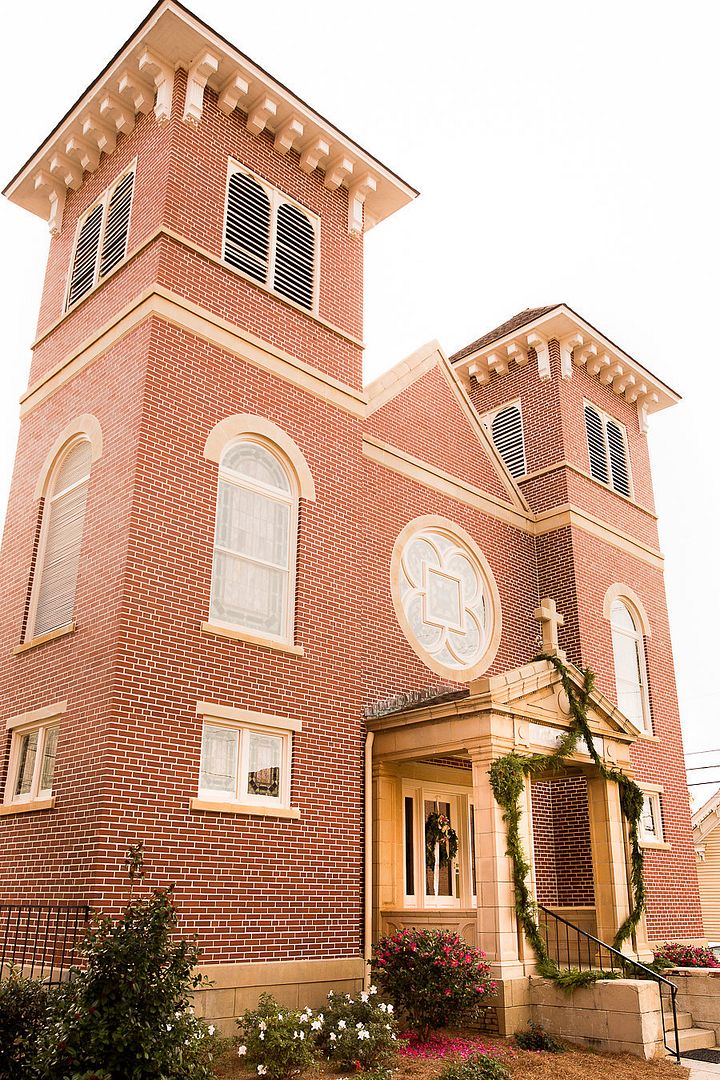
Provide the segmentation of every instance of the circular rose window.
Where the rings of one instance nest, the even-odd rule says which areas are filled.
[[[500,607],[496,584],[488,563],[470,536],[458,526],[442,518],[424,517],[411,522],[401,533],[395,544],[392,563],[392,585],[393,599],[400,624],[413,649],[433,671],[460,681],[468,681],[485,671],[494,658],[500,640]]]

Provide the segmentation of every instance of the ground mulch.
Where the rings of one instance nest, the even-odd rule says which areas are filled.
[[[683,1066],[678,1067],[673,1061],[664,1059],[647,1062],[630,1055],[601,1054],[586,1050],[570,1049],[560,1054],[520,1051],[506,1040],[488,1041],[483,1043],[486,1050],[499,1058],[506,1065],[514,1080],[597,1080],[602,1077],[610,1077],[614,1080],[686,1080],[689,1074]],[[440,1058],[419,1058],[401,1057],[397,1068],[393,1070],[393,1080],[435,1080],[445,1065],[458,1058],[454,1054]],[[247,1080],[258,1075],[242,1065],[233,1049],[218,1065],[216,1072],[217,1080]],[[361,1074],[340,1073],[324,1062],[303,1074],[298,1080],[339,1080],[339,1076],[359,1078]]]

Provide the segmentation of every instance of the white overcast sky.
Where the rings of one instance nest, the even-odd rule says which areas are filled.
[[[420,199],[370,232],[366,245],[366,379],[375,376],[432,337],[452,352],[526,306],[565,301],[684,396],[682,404],[651,419],[651,444],[686,749],[719,751],[694,763],[720,760],[718,469],[714,454],[720,385],[718,366],[718,102],[717,49],[720,7],[708,2],[516,0],[436,3],[368,0],[359,5],[323,0],[263,3],[193,0],[194,12],[422,192]],[[5,106],[0,131],[0,181],[6,183],[144,17],[150,0],[101,5],[95,0],[42,1],[13,5],[3,17]],[[48,242],[46,223],[0,199],[3,342],[0,392],[0,502],[4,508],[17,431],[17,399],[25,385]],[[720,778],[720,769],[695,775],[695,780]],[[714,789],[707,786],[694,789],[702,802]]]

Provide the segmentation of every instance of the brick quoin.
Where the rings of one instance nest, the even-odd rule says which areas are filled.
[[[518,668],[538,652],[542,637],[533,613],[542,597],[553,597],[565,619],[559,642],[572,662],[593,667],[601,692],[616,700],[610,627],[602,607],[609,585],[624,581],[641,597],[651,625],[646,650],[654,737],[635,742],[631,756],[638,781],[663,784],[663,826],[669,849],[647,853],[649,937],[702,938],[679,717],[662,570],[636,554],[571,523],[536,536],[533,516],[572,503],[649,550],[658,546],[649,460],[636,408],[582,368],[561,379],[559,345],[550,341],[551,379],[540,379],[532,348],[527,365],[468,387],[476,417],[519,397],[523,411],[528,477],[515,483],[483,440],[438,363],[364,417],[362,399],[362,238],[348,233],[348,190],[328,190],[322,170],[303,172],[296,149],[280,156],[268,131],[251,136],[241,106],[225,116],[209,87],[197,127],[182,120],[187,72],[176,73],[171,119],[162,125],[148,112],[66,199],[61,232],[51,242],[29,383],[36,391],[23,415],[0,560],[0,717],[8,718],[66,699],[55,766],[53,810],[0,816],[0,902],[78,900],[116,913],[128,895],[124,858],[129,845],[143,841],[150,888],[174,884],[183,928],[198,933],[206,962],[355,958],[363,952],[365,709],[396,695],[429,691],[439,680],[408,644],[392,605],[389,564],[398,533],[415,517],[440,514],[468,531],[492,567],[501,600],[503,633],[488,676]],[[294,637],[302,656],[201,632],[209,610],[218,468],[204,456],[205,441],[217,423],[238,413],[264,417],[286,432],[304,454],[315,484],[317,499],[300,501]],[[75,604],[75,632],[19,653],[42,507],[35,486],[60,431],[82,414],[93,414],[102,429],[103,450],[91,472]],[[318,317],[279,298],[221,262],[228,158],[238,161],[321,218]],[[202,721],[195,708],[200,700],[303,720],[293,745],[291,804],[301,812],[297,820],[189,809],[198,789]],[[540,895],[568,905],[593,904],[585,781],[570,777],[536,786],[536,834],[547,837],[536,870]],[[134,159],[138,159],[127,258],[68,313],[63,310],[78,221],[94,201]],[[590,400],[626,425],[634,496],[628,500],[590,478],[582,401]],[[328,393],[318,394],[310,377],[286,378],[209,332],[209,323],[236,331],[316,371]],[[156,290],[182,298],[196,322],[150,312],[106,345],[104,333]],[[434,485],[380,464],[363,449],[367,435],[444,474]],[[7,778],[11,738],[0,725],[0,788]],[[489,497],[483,505],[446,482],[447,476]]]

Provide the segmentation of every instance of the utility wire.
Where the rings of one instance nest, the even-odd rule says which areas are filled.
[[[695,766],[687,765],[687,771],[701,771],[713,769],[720,769],[720,763],[713,765]]]

